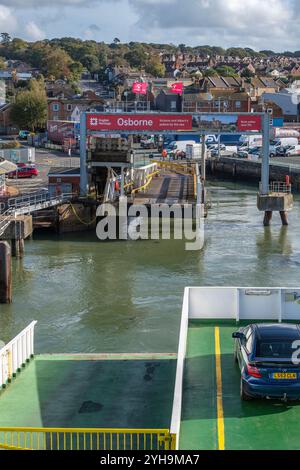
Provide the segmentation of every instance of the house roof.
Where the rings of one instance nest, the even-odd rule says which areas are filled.
[[[298,114],[298,104],[297,99],[293,100],[293,98],[292,100],[293,94],[286,91],[287,92],[273,93],[265,93],[262,95],[265,101],[273,102],[274,103],[281,108],[284,115],[291,116],[297,116]],[[299,98],[300,95],[298,95],[298,99]],[[297,97],[297,92],[296,95]]]
[[[0,157],[0,175],[6,174],[17,169],[17,165],[4,159]]]
[[[49,173],[48,172],[48,177],[65,177],[70,176],[68,177],[75,176],[80,176],[80,168],[78,167],[65,168],[61,167],[51,167]]]

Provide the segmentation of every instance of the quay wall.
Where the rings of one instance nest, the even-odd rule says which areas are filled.
[[[214,158],[207,160],[207,173],[212,176],[227,178],[234,180],[260,183],[261,179],[261,163],[253,161],[234,158],[222,157],[220,159]],[[300,192],[300,165],[298,169],[295,165],[275,165],[271,163],[270,166],[270,181],[284,181],[286,176],[289,175],[294,189]]]
[[[59,206],[58,211],[58,215],[59,219],[58,224],[60,233],[77,232],[90,230],[94,230],[96,226],[96,208],[92,206],[86,206],[83,204],[75,203],[77,204],[66,204]]]

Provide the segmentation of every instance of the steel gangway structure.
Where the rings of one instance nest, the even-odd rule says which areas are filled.
[[[6,203],[0,203],[0,237],[1,237],[13,219],[19,216],[25,215],[29,215],[40,210],[46,209],[57,206],[61,204],[71,202],[78,194],[70,193],[52,194],[48,191],[41,191],[43,192],[32,193],[8,199]]]

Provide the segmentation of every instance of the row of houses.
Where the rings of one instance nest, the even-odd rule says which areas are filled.
[[[265,107],[272,108],[275,117],[282,117],[288,122],[294,122],[299,121],[299,107],[297,98],[300,93],[300,82],[296,81],[292,87],[286,87],[285,83],[280,80],[269,77],[256,77],[246,80],[240,77],[232,77],[212,76],[194,80],[190,78],[181,79],[184,85],[184,92],[183,96],[176,95],[169,90],[174,82],[173,78],[148,79],[149,86],[147,95],[133,98],[137,101],[128,101],[126,95],[131,93],[132,83],[139,78],[129,77],[123,84],[118,86],[118,91],[113,99],[105,98],[105,93],[98,93],[91,89],[75,95],[73,88],[62,80],[45,84],[48,97],[48,121],[66,121],[79,122],[81,113],[86,111],[95,112],[137,110],[141,111],[154,110],[165,112],[249,112],[261,111]],[[1,104],[0,109],[0,134],[16,134],[18,130],[10,118],[10,104]]]
[[[260,55],[244,57],[235,56],[213,55],[212,56],[203,54],[201,55],[186,53],[168,54],[170,53],[161,53],[161,61],[165,66],[167,74],[172,76],[175,70],[187,71],[188,73],[199,72],[204,72],[208,69],[221,67],[225,66],[233,68],[237,74],[241,74],[244,70],[248,69],[253,74],[264,76],[269,76],[277,78],[282,77],[293,77],[300,76],[300,58],[287,56],[281,56],[277,55],[264,57]]]

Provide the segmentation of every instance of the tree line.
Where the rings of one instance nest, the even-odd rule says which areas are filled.
[[[165,68],[161,61],[161,53],[173,54],[182,53],[189,55],[214,56],[218,55],[240,57],[266,57],[283,55],[296,58],[300,57],[300,51],[278,54],[270,50],[257,52],[250,48],[233,48],[225,49],[221,47],[205,46],[190,47],[184,44],[175,45],[171,44],[162,44],[131,42],[127,44],[121,43],[120,38],[114,38],[111,44],[69,37],[33,42],[28,42],[19,38],[11,38],[8,33],[0,33],[0,68],[4,68],[5,60],[20,60],[39,70],[44,77],[56,79],[65,79],[71,82],[77,82],[85,68],[91,73],[102,74],[109,64],[120,66],[128,66],[135,69],[143,69],[154,76],[161,77],[165,76]]]

